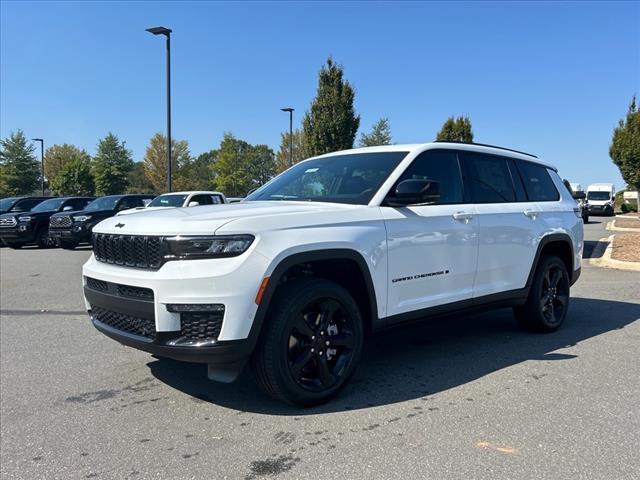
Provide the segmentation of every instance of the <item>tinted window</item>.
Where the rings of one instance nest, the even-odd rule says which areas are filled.
[[[153,207],[182,207],[187,196],[188,195],[182,194],[165,194],[157,197],[150,202],[148,206]]]
[[[28,211],[46,199],[24,199],[26,200],[21,200],[16,203],[11,210],[13,212],[23,212]]]
[[[527,198],[523,183],[514,161],[513,159],[506,159],[508,164],[516,194],[516,200],[520,202],[523,201],[527,201]]]
[[[189,201],[194,202],[198,202],[200,206],[205,205],[209,205],[213,204],[213,199],[212,201],[211,195],[196,195]]]
[[[431,203],[434,204],[454,204],[463,202],[463,191],[457,154],[453,151],[437,150],[439,151],[428,151],[423,153],[418,156],[402,175],[391,191],[392,195],[398,183],[405,180],[412,179],[427,180],[438,182],[439,192],[439,200]]]
[[[336,155],[306,161],[296,164],[248,196],[244,201],[273,200],[330,202],[366,205],[390,174],[407,154],[406,150],[390,152],[364,153]]]
[[[6,198],[0,199],[0,210],[8,210],[11,205],[17,200],[17,197],[10,197]]]
[[[122,197],[120,196],[107,196],[103,197],[100,197],[89,203],[85,209],[87,211],[112,210],[114,209],[117,203]]]
[[[559,194],[550,176],[546,167],[534,163],[522,161],[518,161],[517,163],[525,188],[528,197],[530,201],[554,201],[559,199]]]
[[[36,212],[40,212],[57,211],[61,206],[64,202],[64,199],[55,198],[53,199],[45,200],[34,207],[31,211]]]
[[[119,206],[119,208],[123,209],[139,207],[143,207],[144,205],[142,198],[138,197],[127,197],[123,198]]]
[[[587,200],[602,201],[607,201],[611,199],[611,195],[610,192],[602,191],[588,191],[587,194]]]
[[[475,203],[498,203],[511,202],[515,201],[515,194],[510,173],[508,169],[506,159],[496,156],[465,152],[462,155],[465,166],[465,178],[466,184],[470,192],[471,201]]]

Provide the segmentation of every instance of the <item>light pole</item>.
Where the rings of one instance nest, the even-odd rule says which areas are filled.
[[[281,111],[290,113],[289,114],[289,131],[290,135],[289,142],[289,165],[292,166],[293,164],[292,151],[293,147],[292,126],[292,120],[294,109],[295,108],[288,107],[284,107],[286,108],[281,108]]]
[[[45,194],[44,177],[44,167],[43,148],[44,141],[40,138],[33,138],[32,141],[37,142],[39,142],[41,147],[41,188],[42,196],[46,195]]]
[[[166,89],[167,111],[167,148],[168,175],[167,180],[168,192],[172,192],[172,172],[171,149],[171,94],[170,71],[170,35],[172,30],[161,26],[145,29],[149,32],[155,35],[164,35],[166,38]]]

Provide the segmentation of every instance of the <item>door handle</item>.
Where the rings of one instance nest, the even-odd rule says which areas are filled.
[[[459,221],[463,221],[467,223],[473,218],[473,214],[466,212],[457,212],[452,215],[455,220]]]
[[[537,216],[539,212],[535,210],[524,210],[523,214],[530,218],[535,219]]]

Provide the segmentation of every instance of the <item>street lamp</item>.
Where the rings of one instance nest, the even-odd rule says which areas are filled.
[[[146,29],[146,30],[154,35],[162,35],[166,36],[166,85],[167,93],[166,91],[167,107],[167,148],[168,176],[167,180],[168,192],[172,192],[172,173],[171,150],[171,98],[170,75],[170,35],[173,30],[160,26]]]
[[[35,142],[39,142],[41,147],[41,188],[42,196],[46,195],[45,194],[44,177],[44,169],[43,148],[44,141],[40,138],[32,138],[34,139],[30,139]]]
[[[289,142],[289,163],[291,167],[293,165],[292,152],[293,147],[292,126],[292,120],[294,108],[288,107],[284,107],[286,108],[281,108],[281,111],[290,113],[289,114],[289,127],[290,125],[289,131],[290,135]]]

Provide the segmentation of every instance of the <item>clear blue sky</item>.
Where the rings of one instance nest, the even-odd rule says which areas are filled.
[[[612,180],[619,188],[623,181],[607,155],[612,129],[626,110],[632,95],[640,92],[640,2],[539,3],[330,3],[270,3],[142,2],[138,3],[52,2],[2,2],[0,44],[0,136],[21,127],[29,137],[44,137],[47,144],[71,142],[94,154],[97,140],[111,130],[126,141],[136,160],[141,160],[150,136],[165,129],[164,41],[145,32],[144,28],[161,24],[172,29],[173,138],[188,140],[194,156],[217,146],[225,130],[252,143],[265,143],[277,150],[281,131],[288,129],[288,117],[278,109],[289,104],[296,108],[295,125],[314,97],[318,70],[329,54],[345,67],[346,78],[356,87],[356,109],[361,115],[361,130],[368,130],[379,117],[388,116],[396,143],[431,141],[448,115],[466,114],[471,117],[477,142],[492,143],[534,152],[558,165],[562,176],[581,183]]]

